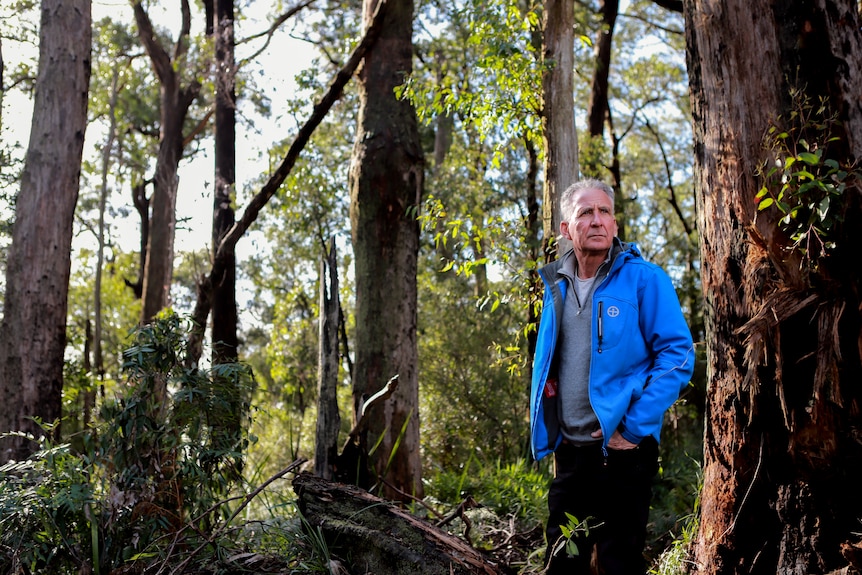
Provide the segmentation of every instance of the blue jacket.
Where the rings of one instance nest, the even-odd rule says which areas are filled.
[[[694,350],[691,334],[681,311],[679,301],[670,279],[660,267],[644,260],[634,244],[624,244],[615,238],[610,271],[594,288],[592,305],[592,332],[589,392],[590,402],[602,428],[604,448],[615,430],[619,430],[626,440],[638,444],[645,437],[652,436],[658,441],[665,411],[676,401],[680,392],[688,383],[693,372]],[[562,440],[557,414],[555,349],[561,323],[568,282],[557,273],[563,259],[574,256],[568,254],[538,271],[545,284],[542,315],[539,324],[532,377],[530,410],[532,452],[537,461],[554,451]]]

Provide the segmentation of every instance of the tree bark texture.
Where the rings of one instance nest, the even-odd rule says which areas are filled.
[[[188,0],[182,0],[182,23],[173,57],[160,45],[148,15],[140,2],[134,2],[133,7],[139,37],[147,53],[160,84],[160,138],[150,203],[151,211],[148,243],[143,282],[142,323],[150,322],[158,312],[169,304],[173,269],[174,245],[176,226],[176,205],[178,186],[178,167],[184,147],[183,126],[190,106],[200,92],[200,84],[195,80],[183,86],[182,72],[183,60],[188,51],[190,24],[190,14]]]
[[[563,244],[555,248],[551,241],[557,236],[561,223],[560,194],[578,178],[578,143],[574,115],[573,73],[574,65],[574,5],[572,0],[545,0],[543,15],[543,60],[546,67],[542,80],[542,123],[545,154],[544,158],[543,225],[545,258],[549,261],[555,259],[557,253],[561,254],[568,248],[568,240],[559,239]]]
[[[770,127],[792,122],[794,88],[818,105],[821,97],[840,119],[831,142],[820,142],[824,155],[848,166],[862,158],[862,40],[856,0],[685,0],[685,14],[695,149],[695,179],[701,247],[709,380],[700,529],[694,552],[698,573],[775,573],[788,574],[827,573],[853,562],[841,552],[858,539],[862,494],[857,484],[862,472],[860,333],[860,270],[858,254],[862,231],[859,182],[851,180],[839,203],[843,221],[832,230],[837,247],[813,269],[806,267],[804,258],[777,225],[782,214],[773,207],[758,212],[755,197],[763,184],[777,193],[781,186],[761,176],[759,169],[773,153],[765,137]],[[823,135],[812,126],[801,125],[797,132],[813,143]]]
[[[382,575],[462,575],[473,574],[494,575],[501,572],[498,567],[465,542],[418,518],[389,502],[380,499],[357,487],[326,481],[308,474],[300,474],[294,480],[293,485],[298,497],[299,509],[311,527],[320,529],[332,554],[350,560],[354,572]]]
[[[351,200],[350,213],[355,260],[356,309],[355,316],[354,412],[358,409],[364,395],[370,395],[382,388],[393,375],[399,375],[398,388],[392,399],[379,409],[369,423],[367,439],[373,444],[382,438],[372,462],[378,477],[388,482],[387,496],[395,497],[399,491],[418,496],[422,494],[419,442],[417,354],[417,286],[416,282],[419,229],[417,218],[423,189],[424,169],[415,110],[409,102],[395,97],[394,88],[402,84],[412,70],[412,0],[388,0],[378,41],[368,51],[358,73],[360,109],[349,175]],[[365,0],[364,11],[367,25],[377,4],[376,0]]]
[[[41,4],[39,62],[31,130],[7,262],[6,289],[0,347],[0,432],[15,430],[31,432],[38,437],[44,433],[30,418],[37,417],[46,423],[53,423],[60,418],[66,331],[67,296],[71,265],[72,223],[78,196],[82,154],[87,118],[88,91],[91,68],[91,4],[89,0],[44,0]],[[25,457],[37,446],[17,438],[3,441],[0,462]]]
[[[340,416],[337,398],[337,391],[339,366],[338,333],[340,312],[337,261],[334,238],[330,238],[328,252],[321,260],[319,279],[319,344],[318,367],[318,405],[314,465],[315,474],[326,479],[332,479],[333,474],[332,466],[338,455],[338,438],[340,427]]]

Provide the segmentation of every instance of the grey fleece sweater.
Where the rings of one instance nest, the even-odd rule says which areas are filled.
[[[592,295],[595,288],[606,276],[610,267],[610,257],[601,265],[593,281],[588,286],[585,293],[577,293],[576,259],[572,253],[562,264],[557,273],[569,283],[568,295],[565,299],[557,349],[559,372],[559,389],[558,416],[563,437],[575,444],[582,445],[601,442],[601,439],[591,438],[591,433],[599,428],[599,423],[590,403],[589,394],[589,380],[591,353]]]

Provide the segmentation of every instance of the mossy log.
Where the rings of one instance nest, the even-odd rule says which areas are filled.
[[[299,508],[309,525],[319,527],[331,553],[346,562],[355,574],[394,575],[412,574],[423,575],[499,575],[503,572],[489,559],[473,548],[466,542],[412,515],[395,504],[377,497],[357,487],[329,481],[306,473],[298,475],[292,483],[299,500]]]

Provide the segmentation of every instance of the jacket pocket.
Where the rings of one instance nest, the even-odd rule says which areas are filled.
[[[638,330],[637,317],[637,307],[630,302],[619,298],[605,296],[600,296],[597,300],[595,307],[596,313],[595,330],[599,350],[611,349],[632,336],[632,330]]]

